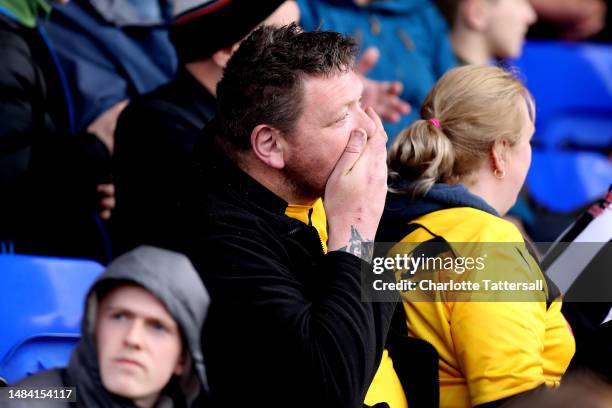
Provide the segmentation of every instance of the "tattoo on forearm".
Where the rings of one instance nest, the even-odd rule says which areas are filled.
[[[347,252],[359,257],[367,262],[371,262],[373,256],[374,242],[370,240],[362,238],[356,227],[352,225],[351,228],[351,234],[348,245],[340,248],[339,250]]]

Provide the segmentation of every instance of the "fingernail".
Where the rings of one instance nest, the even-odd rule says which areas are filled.
[[[361,147],[364,145],[367,138],[367,135],[363,129],[357,129],[353,131],[351,136],[352,136],[357,146]]]

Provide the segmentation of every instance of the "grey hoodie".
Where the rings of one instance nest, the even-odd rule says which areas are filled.
[[[169,386],[165,388],[156,407],[162,408],[171,407],[193,406],[197,397],[208,389],[201,346],[201,338],[202,328],[209,305],[209,296],[197,273],[186,256],[175,252],[148,246],[141,246],[121,256],[111,263],[95,282],[87,296],[81,329],[81,339],[73,353],[66,370],[52,370],[29,377],[21,382],[18,386],[40,387],[65,386],[76,386],[77,407],[98,408],[113,408],[134,407],[133,402],[108,393],[103,387],[100,376],[94,334],[96,311],[98,304],[97,292],[102,286],[106,288],[128,283],[136,284],[146,289],[160,301],[174,318],[181,330],[191,360],[191,364],[178,382],[179,391]],[[49,404],[55,407],[62,406],[57,404]],[[9,407],[19,407],[12,403]]]

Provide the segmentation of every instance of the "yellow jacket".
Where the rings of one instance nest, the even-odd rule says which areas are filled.
[[[469,275],[469,279],[492,277],[491,270],[495,270],[492,280],[497,281],[502,274],[511,281],[518,277],[527,277],[545,282],[540,301],[514,301],[507,292],[487,292],[486,301],[468,301],[457,297],[437,294],[437,301],[405,301],[404,306],[407,317],[407,328],[409,335],[424,339],[432,344],[439,353],[440,407],[468,407],[502,399],[533,389],[541,385],[557,386],[575,351],[575,344],[571,330],[561,312],[561,298],[550,299],[554,291],[549,287],[537,263],[528,252],[520,233],[514,225],[491,213],[471,207],[451,207],[422,215],[411,222],[420,226],[401,240],[407,243],[423,243],[438,237],[449,243],[453,250],[465,256],[476,256],[478,251],[486,251],[486,262],[491,268]],[[488,245],[467,245],[458,243],[484,243]]]

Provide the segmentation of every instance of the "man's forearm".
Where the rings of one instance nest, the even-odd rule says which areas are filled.
[[[347,252],[356,256],[367,262],[371,262],[372,259],[374,239],[363,238],[357,226],[351,224],[350,228],[350,232],[347,237],[337,239],[334,235],[346,236],[346,233],[340,234],[331,234],[328,243],[328,247],[330,251],[334,250]]]

